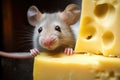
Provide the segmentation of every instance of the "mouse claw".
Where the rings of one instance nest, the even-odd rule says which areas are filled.
[[[74,52],[73,48],[65,48],[64,53],[68,55],[73,55],[74,53]]]
[[[39,50],[37,49],[30,49],[30,55],[34,57],[38,55],[39,54]]]

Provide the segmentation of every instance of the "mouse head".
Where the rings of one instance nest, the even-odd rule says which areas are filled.
[[[38,9],[36,6],[31,6],[28,10],[27,17],[28,15],[28,21],[31,25],[36,27],[34,33],[35,31],[34,36],[37,36],[35,41],[37,41],[37,39],[39,39],[38,41],[40,45],[41,46],[47,49],[52,50],[53,50],[59,46],[63,45],[67,45],[69,47],[74,47],[70,45],[74,44],[74,39],[73,34],[69,26],[77,22],[77,21],[80,17],[80,10],[78,6],[74,4],[71,4],[67,6],[63,12],[59,12],[50,14],[46,13],[42,14]]]

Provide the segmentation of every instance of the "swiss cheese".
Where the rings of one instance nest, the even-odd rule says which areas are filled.
[[[82,0],[82,10],[80,26],[79,32],[79,36],[78,36],[76,45],[75,50],[76,53],[83,52],[88,52],[98,54],[103,54],[105,56],[120,56],[120,0]]]
[[[50,53],[41,53],[41,55],[37,55],[39,56],[35,57],[34,68],[34,80],[120,80],[120,59],[118,58],[112,58],[96,55],[90,55],[76,54],[69,56],[63,54],[63,53],[55,55],[47,55]]]

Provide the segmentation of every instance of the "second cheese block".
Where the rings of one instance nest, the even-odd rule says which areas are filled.
[[[41,54],[36,57],[35,56],[34,69],[34,76],[33,74],[34,80],[120,80],[120,59],[118,58],[113,58],[105,57],[97,55],[88,55],[76,54],[69,56],[63,54],[53,55],[47,55],[50,53],[41,53]]]
[[[78,39],[76,44],[75,51],[75,52],[79,53],[80,52],[89,52],[98,54],[102,54],[106,56],[120,56],[120,0],[82,0],[82,10],[80,26]]]

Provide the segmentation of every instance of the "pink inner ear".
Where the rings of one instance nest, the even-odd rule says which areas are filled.
[[[60,12],[60,17],[66,24],[68,21],[68,17],[65,11],[61,13]]]
[[[68,25],[70,25],[68,26],[72,25],[73,20],[72,22],[73,14],[67,11],[68,12],[65,11],[61,13],[60,16],[63,21]]]

